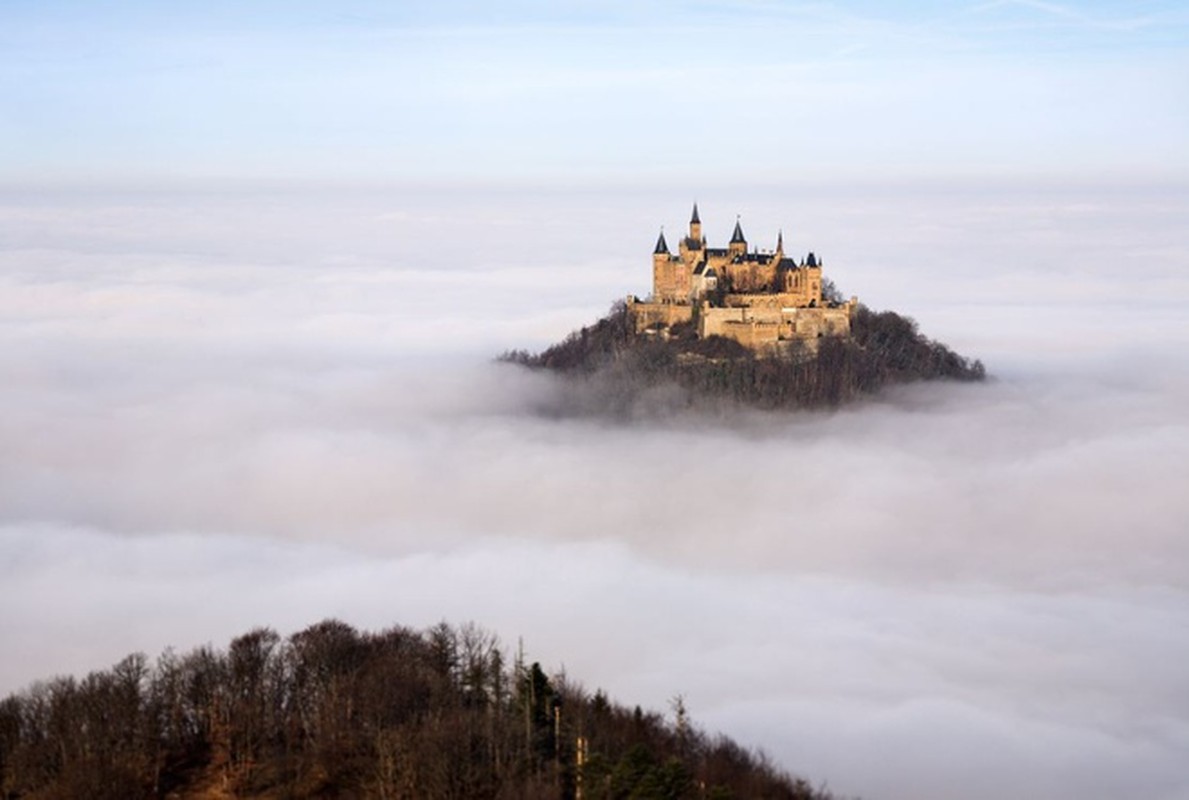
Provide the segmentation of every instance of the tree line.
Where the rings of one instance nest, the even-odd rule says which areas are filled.
[[[591,694],[564,675],[547,675],[538,663],[526,664],[522,654],[510,659],[494,636],[470,624],[457,628],[442,624],[421,632],[397,626],[377,633],[360,632],[342,622],[328,619],[286,638],[264,627],[234,638],[225,650],[204,646],[180,656],[168,651],[152,664],[139,653],[83,678],[57,677],[0,700],[0,798],[124,800],[197,797],[442,799],[509,798],[639,799],[778,798],[784,800],[828,800],[829,794],[777,769],[769,761],[724,737],[712,737],[691,726],[680,697],[674,702],[675,720],[614,704],[601,691]]]
[[[629,408],[642,395],[664,384],[678,388],[682,394],[676,402],[693,407],[706,400],[730,400],[761,408],[834,407],[877,392],[887,385],[923,380],[982,381],[987,375],[982,363],[960,355],[921,334],[915,321],[890,311],[875,312],[860,304],[854,313],[849,337],[821,337],[812,349],[795,340],[779,355],[761,357],[735,341],[717,336],[697,338],[693,322],[671,326],[664,337],[635,333],[627,304],[617,303],[608,315],[591,325],[572,332],[561,342],[537,354],[515,351],[501,355],[501,360],[587,379],[587,384],[612,412]]]

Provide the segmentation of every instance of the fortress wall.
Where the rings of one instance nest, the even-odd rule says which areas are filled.
[[[850,319],[850,307],[837,309],[821,309],[823,322],[826,328],[825,335],[849,335],[851,330]]]
[[[730,306],[757,308],[765,307],[779,309],[795,308],[808,305],[809,299],[807,292],[784,292],[769,294],[727,294],[724,299],[725,303]]]
[[[721,335],[733,339],[746,347],[759,352],[767,351],[775,348],[780,336],[781,325],[777,322],[769,321],[724,321]]]
[[[670,326],[677,323],[691,321],[693,313],[693,306],[670,303],[655,303],[639,302],[629,298],[628,308],[634,323],[635,332],[639,333],[656,323],[662,323]]]
[[[798,338],[815,338],[819,336],[842,336],[850,334],[850,306],[838,308],[808,308],[786,309],[783,314],[791,330],[792,336]]]
[[[731,293],[724,296],[724,304],[730,307],[743,307],[752,309],[769,308],[774,308],[778,309],[789,304],[776,301],[778,295],[742,293]]]
[[[746,345],[751,334],[739,334],[742,326],[770,326],[777,331],[780,339],[802,338],[810,340],[819,336],[841,336],[849,334],[851,305],[838,308],[775,308],[769,305],[745,307],[740,306],[721,308],[704,307],[699,310],[698,333],[700,337],[715,335],[729,336]],[[764,333],[761,338],[765,341],[768,334]]]
[[[780,338],[783,327],[779,310],[763,310],[757,313],[751,309],[741,308],[715,308],[703,307],[699,313],[699,337],[703,338],[714,335],[732,339],[749,348],[758,351],[765,351],[773,349]]]
[[[699,310],[698,334],[700,338],[715,335],[724,335],[723,326],[728,323],[742,321],[746,310],[742,308],[728,308],[704,307]]]

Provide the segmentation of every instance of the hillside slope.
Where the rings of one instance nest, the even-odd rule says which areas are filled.
[[[690,326],[676,328],[668,339],[634,333],[626,306],[620,302],[606,317],[569,335],[565,340],[535,355],[520,351],[503,354],[501,360],[593,380],[612,411],[628,406],[643,393],[665,385],[681,390],[680,403],[696,406],[700,401],[728,399],[760,408],[834,407],[875,393],[885,386],[922,380],[982,381],[987,375],[981,362],[963,357],[920,333],[914,321],[889,311],[875,312],[860,304],[853,319],[850,338],[819,338],[816,354],[802,346],[783,356],[758,357],[737,342],[719,337],[697,338]]]
[[[422,633],[398,626],[378,633],[362,633],[331,619],[283,639],[269,629],[257,629],[233,640],[225,651],[205,646],[180,657],[167,652],[151,667],[142,655],[129,656],[111,669],[77,679],[58,677],[0,701],[0,798],[131,800],[138,798],[455,798],[657,798],[778,798],[786,800],[826,800],[830,795],[790,776],[726,738],[708,736],[692,727],[678,698],[672,725],[655,713],[626,709],[562,676],[547,676],[538,664],[509,663],[494,637],[470,625],[457,629],[442,624]]]

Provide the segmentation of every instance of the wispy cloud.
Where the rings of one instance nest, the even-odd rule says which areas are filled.
[[[993,2],[982,3],[971,8],[971,13],[980,14],[1002,10],[1019,9],[1036,13],[1034,20],[1061,20],[1079,27],[1096,30],[1129,32],[1138,31],[1156,24],[1157,19],[1149,15],[1136,16],[1129,14],[1114,16],[1089,14],[1072,5],[1047,2],[1043,0],[993,0]]]
[[[942,13],[931,5],[676,3],[653,5],[519,4],[494,11],[469,3],[426,7],[356,4],[344,15],[301,3],[281,15],[230,5],[157,14],[141,4],[107,15],[83,11],[55,17],[53,3],[0,12],[10,47],[0,48],[0,99],[15,112],[4,121],[7,178],[213,176],[455,179],[480,173],[495,181],[525,175],[562,182],[610,172],[675,181],[679,162],[696,158],[702,171],[723,175],[767,176],[774,161],[790,162],[789,169],[945,175],[987,169],[1084,171],[1133,169],[1186,171],[1178,155],[1186,124],[1177,115],[1187,16],[1172,5],[1137,14],[1117,3],[1093,12],[1057,3],[985,3]],[[764,115],[767,124],[722,127],[703,124],[699,109],[733,107]],[[1149,120],[1124,132],[1111,127],[1114,117]],[[1028,120],[1006,137],[994,132],[1012,120]],[[1008,59],[1013,73],[997,81]]]

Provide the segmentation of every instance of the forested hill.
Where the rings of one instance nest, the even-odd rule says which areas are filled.
[[[138,798],[377,798],[411,800],[506,798],[674,798],[774,798],[826,800],[830,795],[788,775],[726,738],[708,736],[691,725],[678,698],[671,723],[655,713],[626,709],[562,676],[547,676],[539,665],[509,659],[492,636],[470,625],[457,629],[444,624],[421,632],[400,627],[364,634],[339,621],[324,621],[286,639],[262,628],[234,639],[225,651],[205,646],[180,657],[167,652],[152,665],[140,654],[81,679],[55,678],[0,701],[0,798],[131,800]]]
[[[834,407],[878,392],[885,386],[923,380],[981,381],[986,375],[983,363],[963,357],[920,333],[914,320],[889,311],[875,312],[861,305],[855,310],[850,337],[819,338],[816,355],[796,345],[786,356],[760,358],[733,340],[715,336],[699,340],[691,325],[674,326],[668,339],[636,334],[626,306],[618,302],[607,316],[570,334],[565,340],[535,355],[519,350],[502,355],[501,360],[581,378],[597,401],[587,404],[587,410],[622,412],[659,387],[669,388],[669,402],[695,406],[702,402],[727,400],[762,408],[797,408]]]

